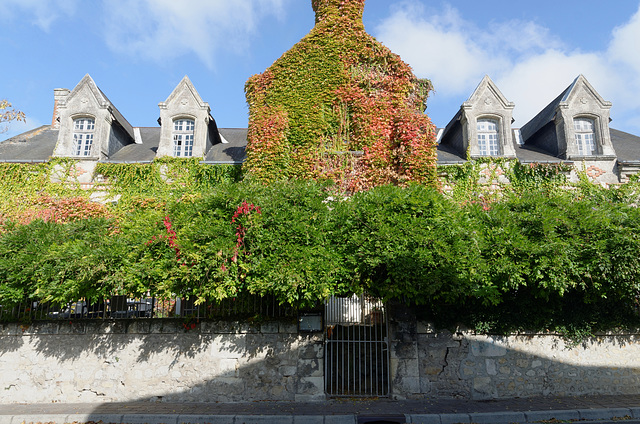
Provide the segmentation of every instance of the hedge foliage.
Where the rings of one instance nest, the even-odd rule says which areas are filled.
[[[485,331],[542,330],[585,331],[634,325],[640,284],[640,211],[633,205],[637,184],[606,190],[587,183],[566,191],[542,186],[504,192],[501,199],[489,202],[460,201],[421,185],[379,187],[347,197],[335,194],[333,187],[311,182],[294,181],[266,186],[248,182],[220,184],[198,192],[183,191],[178,197],[161,202],[140,202],[134,199],[109,208],[108,214],[56,222],[36,219],[25,225],[5,221],[0,239],[0,304],[7,306],[27,298],[61,303],[120,294],[165,297],[194,295],[203,300],[231,298],[245,292],[274,295],[279,301],[303,308],[331,295],[367,291],[385,298],[416,304],[421,314],[443,326],[460,323]]]

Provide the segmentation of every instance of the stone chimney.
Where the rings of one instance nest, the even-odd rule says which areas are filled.
[[[59,129],[60,127],[59,111],[58,109],[61,102],[62,104],[70,93],[70,89],[58,88],[54,90],[54,106],[51,127],[53,129]]]

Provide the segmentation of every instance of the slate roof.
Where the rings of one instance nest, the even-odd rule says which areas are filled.
[[[516,158],[522,163],[553,163],[570,162],[551,154],[547,151],[532,144],[528,144],[520,145],[516,143],[514,147],[515,147]]]
[[[619,162],[623,164],[640,164],[640,137],[621,131],[613,129],[610,129],[611,140]]]
[[[205,159],[205,162],[212,163],[228,163],[241,164],[246,158],[245,150],[247,143],[247,129],[242,128],[219,128],[219,133],[227,143],[220,143],[213,146],[208,152]]]
[[[521,135],[526,144],[528,140],[544,126],[553,121],[558,105],[562,102],[566,95],[572,88],[574,84],[572,84],[566,89],[555,99],[533,118],[521,128]]]
[[[161,128],[157,127],[139,127],[142,144],[137,144],[133,143],[123,147],[110,157],[106,162],[117,163],[140,162],[151,162],[155,158],[159,143],[160,140]]]
[[[39,162],[48,161],[52,155],[57,141],[59,131],[52,129],[48,124],[0,142],[0,162]],[[246,158],[247,128],[220,128],[219,132],[226,143],[215,144],[208,152],[204,161],[211,164],[242,164]],[[140,132],[142,144],[131,144],[124,147],[109,158],[106,162],[119,163],[137,162],[141,163],[154,161],[160,138],[160,127],[140,127]],[[610,129],[611,140],[617,155],[618,161],[622,164],[640,165],[640,137],[614,129]],[[532,144],[518,145],[514,134],[514,138],[516,157],[523,163],[558,163],[567,161],[555,156]],[[459,164],[466,162],[466,158],[451,145],[439,144],[437,148],[437,165]]]
[[[543,149],[533,145],[521,145],[516,142],[518,138],[516,132],[519,129],[512,129],[513,133],[512,138],[517,159],[523,163],[530,163],[534,162],[541,163],[558,163],[567,161],[551,154]],[[443,136],[442,139],[448,141],[437,146],[437,165],[443,165],[460,164],[467,161],[466,157],[456,149],[450,139]],[[640,148],[640,137],[636,137],[622,132],[628,137],[624,139],[633,146],[633,140],[629,141],[629,137],[634,137],[638,148]],[[457,121],[455,116],[443,134],[447,134]],[[630,154],[630,157],[634,157],[633,152],[634,147],[629,146],[628,150]],[[640,163],[640,157],[636,154],[638,158]],[[612,130],[612,138],[614,130]],[[640,153],[640,150],[635,151]]]
[[[46,125],[40,127],[0,142],[0,162],[39,162],[46,161],[52,156],[58,137],[59,130],[52,130],[50,125]]]
[[[108,98],[96,84],[96,87],[109,104],[110,106],[109,111],[114,115],[115,121],[119,123],[129,135],[133,138],[134,134],[133,133],[133,127],[127,120],[120,112],[117,108]]]
[[[438,144],[437,149],[437,164],[442,165],[457,164],[466,162],[466,158],[461,155],[458,151],[451,146],[444,144]]]
[[[58,138],[59,130],[52,130],[50,124],[40,127],[0,142],[0,162],[39,162],[48,161],[52,155]],[[219,132],[227,143],[217,143],[209,151],[205,159],[207,163],[225,163],[242,164],[246,158],[245,150],[247,142],[247,129],[231,128],[219,128]],[[139,163],[150,162],[155,159],[160,139],[161,129],[157,127],[139,127],[142,144],[133,143],[123,147],[105,161],[112,163]]]

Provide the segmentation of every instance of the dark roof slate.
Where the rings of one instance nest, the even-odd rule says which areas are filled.
[[[437,149],[437,164],[440,165],[458,164],[466,162],[466,158],[463,157],[456,149],[449,145],[445,144],[438,144]]]
[[[622,163],[640,163],[640,137],[621,131],[613,129],[610,129],[611,140],[619,162]]]
[[[8,139],[0,143],[0,162],[35,162],[46,161],[52,156],[58,137],[59,130],[52,130],[50,125],[45,125]]]
[[[522,127],[520,131],[523,139],[525,143],[543,127],[553,120],[558,106],[573,87],[575,82],[568,86],[564,91],[533,118]]]
[[[122,148],[110,157],[106,162],[150,162],[154,160],[159,145],[161,129],[158,127],[139,127],[142,143],[143,144],[130,144]]]
[[[205,159],[206,162],[221,163],[231,163],[238,164],[243,163],[246,158],[247,134],[247,129],[242,128],[219,128],[219,132],[227,143],[219,143],[212,146],[208,152]]]

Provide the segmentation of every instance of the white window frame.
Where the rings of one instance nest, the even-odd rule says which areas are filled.
[[[477,138],[479,155],[484,156],[500,156],[500,145],[499,122],[498,120],[487,118],[477,119]]]
[[[595,119],[584,117],[578,117],[573,120],[575,139],[578,151],[578,155],[583,156],[593,156],[597,155],[596,132],[595,134],[596,123]]]
[[[193,157],[193,150],[195,126],[195,120],[186,118],[181,118],[173,121],[173,157]]]
[[[94,138],[95,126],[95,119],[90,117],[81,117],[73,120],[73,138],[74,142],[73,149],[73,156],[77,156],[81,157],[91,156],[92,147]]]

